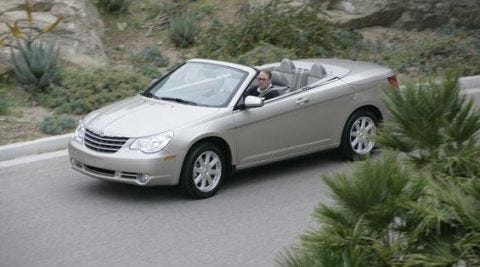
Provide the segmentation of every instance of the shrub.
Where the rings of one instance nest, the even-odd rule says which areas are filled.
[[[161,75],[161,73],[158,68],[147,64],[140,67],[140,69],[138,70],[140,74],[148,78],[154,79],[155,78],[159,78]]]
[[[191,46],[194,43],[195,39],[199,32],[198,21],[194,14],[187,12],[183,14],[178,16],[177,16],[170,21],[169,37],[172,42],[178,47],[183,48]]]
[[[51,135],[65,133],[74,129],[75,129],[76,125],[76,120],[72,118],[65,115],[61,115],[63,116],[52,116],[44,118],[44,119],[40,124],[40,128],[44,133],[49,134],[53,134]]]
[[[165,58],[157,46],[153,46],[151,47],[147,47],[145,48],[140,52],[134,55],[133,56],[133,61],[138,64],[148,63],[152,63],[154,66],[159,67],[164,67],[168,65],[168,59]]]
[[[185,7],[182,2],[176,1],[163,1],[160,6],[160,10],[169,17],[173,17],[176,16],[181,13],[185,12]]]
[[[288,49],[277,47],[267,43],[261,43],[256,47],[248,52],[241,55],[237,58],[233,59],[232,61],[242,64],[254,66],[255,65],[260,65],[268,63],[280,61],[284,58],[294,58],[295,56],[294,52]]]
[[[475,135],[480,133],[480,115],[474,111],[473,102],[467,102],[464,96],[460,96],[460,91],[458,80],[450,75],[443,83],[430,82],[407,86],[404,90],[394,90],[387,91],[387,106],[393,116],[391,121],[386,125],[385,130],[381,132],[378,142],[383,146],[400,151],[406,154],[408,158],[420,168],[430,168],[435,172],[440,170],[444,175],[468,177],[475,176],[480,176],[480,147],[478,143],[478,139]]]
[[[418,199],[423,186],[418,175],[411,170],[399,165],[395,157],[389,156],[377,162],[370,160],[361,163],[349,174],[337,174],[324,178],[334,200],[334,205],[321,205],[315,210],[314,215],[321,227],[304,234],[301,238],[301,246],[283,257],[280,261],[282,265],[289,266],[390,266],[389,261],[395,249],[400,245],[386,237],[391,230],[392,237],[396,230],[402,226],[402,221],[395,222],[399,213],[405,212],[405,207],[401,206],[402,201],[414,201]]]
[[[111,69],[65,69],[61,74],[61,79],[57,84],[53,85],[48,92],[38,97],[40,103],[45,106],[53,108],[60,113],[83,114],[115,101],[131,96],[140,91],[150,82],[150,79],[138,74],[129,71],[110,68]]]
[[[215,10],[215,6],[214,3],[208,2],[204,2],[199,8],[200,12],[206,15],[211,15],[213,14]]]
[[[380,55],[379,62],[392,67],[399,71],[417,75],[421,75],[437,73],[443,74],[454,71],[462,75],[475,75],[480,73],[480,66],[478,63],[480,60],[480,36],[468,32],[466,33],[456,33],[448,35],[424,34],[420,36],[413,33],[396,38],[395,40],[403,40],[403,42],[396,41],[389,45],[372,45],[370,55],[375,54]],[[372,60],[368,56],[366,60]]]
[[[387,123],[381,131],[379,143],[396,151],[376,161],[370,159],[357,165],[351,173],[326,177],[326,182],[332,193],[334,205],[321,205],[313,214],[321,226],[302,235],[300,246],[290,251],[279,260],[280,264],[293,266],[480,266],[480,148],[478,137],[480,130],[480,115],[472,109],[472,102],[467,102],[459,93],[457,80],[449,77],[443,84],[430,83],[392,92],[387,95],[387,106],[392,115],[392,123]]]
[[[351,174],[339,174],[327,177],[326,182],[332,193],[334,205],[322,205],[316,209],[314,215],[321,227],[310,231],[301,237],[301,245],[283,257],[279,262],[286,266],[463,266],[477,266],[480,262],[480,185],[479,176],[461,184],[449,179],[444,180],[401,163],[401,157],[388,156],[376,161],[368,160],[356,166]]]
[[[8,78],[7,73],[3,73],[5,74],[0,74],[0,86],[3,82],[4,83],[8,81]]]
[[[21,26],[18,20],[12,23],[6,22],[5,23],[9,29],[9,32],[12,38],[3,38],[0,42],[0,47],[6,46],[11,48],[12,66],[18,81],[26,91],[41,91],[55,78],[57,71],[57,56],[58,52],[53,42],[48,42],[42,41],[41,37],[45,34],[52,32],[64,17],[59,17],[54,21],[43,28],[35,25],[32,13],[33,7],[28,0],[25,0],[24,8],[28,22],[27,26]]]
[[[306,5],[300,8],[291,6],[287,3],[279,3],[279,1],[274,1],[269,4],[245,11],[244,19],[234,24],[215,24],[203,32],[200,39],[201,46],[199,56],[229,60],[250,51],[263,43],[267,43],[283,49],[289,49],[298,57],[323,57],[334,56],[361,42],[361,38],[358,34],[335,28],[328,22],[318,16],[319,10]]]
[[[56,78],[58,71],[57,59],[58,51],[53,43],[48,43],[38,40],[36,40],[30,43],[22,41],[18,42],[18,52],[12,52],[12,61],[16,79],[21,85],[24,88],[28,91],[41,92]]]
[[[2,116],[7,114],[8,112],[9,105],[7,101],[3,99],[0,99],[0,115],[2,115]]]
[[[114,14],[127,13],[129,9],[130,1],[131,0],[98,0],[97,5],[97,7],[101,10],[105,12]]]

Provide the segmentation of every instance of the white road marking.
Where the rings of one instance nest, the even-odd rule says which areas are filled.
[[[0,168],[12,167],[13,166],[25,164],[34,162],[42,160],[50,159],[67,156],[69,152],[65,149],[66,150],[62,150],[53,152],[39,154],[35,155],[27,156],[10,160],[4,161],[0,161]]]

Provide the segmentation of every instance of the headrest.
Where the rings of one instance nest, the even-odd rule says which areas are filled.
[[[278,69],[278,71],[285,73],[295,73],[295,66],[291,60],[287,59],[282,59],[282,60]]]
[[[320,79],[326,76],[327,74],[325,68],[320,63],[316,63],[312,65],[310,72],[310,76],[317,77],[315,78],[320,78]]]
[[[281,73],[277,71],[272,71],[272,84],[280,86],[289,86],[289,83],[287,78]]]

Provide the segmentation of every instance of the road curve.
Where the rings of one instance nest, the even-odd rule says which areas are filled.
[[[275,260],[283,250],[298,242],[298,236],[306,229],[315,225],[311,214],[320,201],[328,201],[327,193],[321,175],[349,168],[351,163],[342,161],[334,152],[326,152],[240,172],[226,182],[215,197],[203,200],[191,200],[184,197],[174,188],[146,188],[102,182],[72,171],[69,166],[68,157],[64,156],[0,168],[0,261],[3,266],[130,266],[232,266],[275,266]]]

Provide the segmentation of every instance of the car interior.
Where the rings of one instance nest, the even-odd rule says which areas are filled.
[[[267,70],[271,71],[272,75],[272,84],[275,86],[271,89],[279,91],[280,95],[286,94],[297,90],[316,82],[326,77],[327,73],[324,66],[319,63],[314,63],[310,69],[297,68],[294,64],[290,59],[283,59],[278,66],[267,68],[261,70]]]

